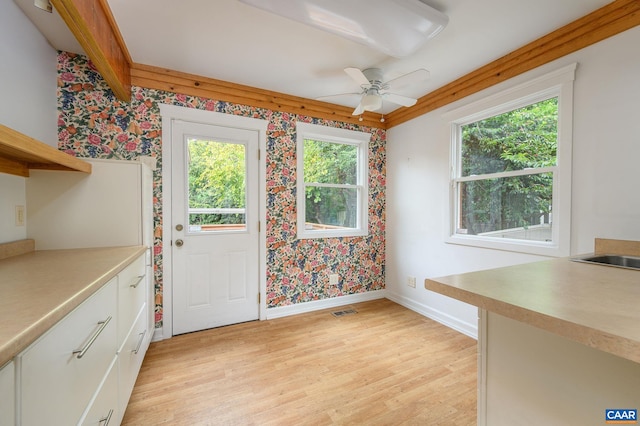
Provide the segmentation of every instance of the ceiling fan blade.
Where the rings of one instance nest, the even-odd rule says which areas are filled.
[[[367,78],[360,69],[351,67],[349,67],[344,69],[345,72],[355,81],[361,86],[369,86],[370,84],[369,80]]]
[[[328,99],[343,97],[347,97],[347,96],[351,97],[356,96],[361,96],[361,92],[352,92],[350,93],[345,93],[330,95],[323,96],[315,98],[315,100],[324,101]]]
[[[409,107],[415,105],[417,101],[417,99],[399,95],[391,93],[386,93],[382,95],[385,100],[402,106]]]
[[[353,111],[352,115],[360,115],[364,112],[364,108],[362,104],[363,103],[359,103],[355,110]]]
[[[396,78],[385,83],[389,89],[393,90],[410,85],[414,85],[425,81],[429,78],[430,74],[428,70],[424,69],[419,69],[414,71]]]

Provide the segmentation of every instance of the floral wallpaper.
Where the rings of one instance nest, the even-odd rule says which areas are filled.
[[[131,160],[141,156],[156,157],[158,167],[154,174],[154,192],[156,327],[162,326],[163,259],[162,234],[162,146],[161,119],[158,105],[162,103],[264,119],[268,120],[266,161],[267,181],[266,255],[267,259],[267,307],[271,308],[322,299],[383,289],[385,273],[385,224],[386,130],[309,117],[134,86],[130,104],[117,99],[89,60],[83,56],[60,51],[58,58],[58,121],[59,149],[78,157]],[[369,236],[360,237],[297,240],[296,234],[296,125],[298,121],[368,132],[372,134],[369,149]],[[330,286],[328,274],[339,273],[340,283]]]

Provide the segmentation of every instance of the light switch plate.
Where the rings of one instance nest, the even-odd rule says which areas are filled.
[[[16,205],[15,208],[15,225],[18,226],[24,226],[25,224],[25,209],[24,205]]]
[[[407,279],[407,285],[410,287],[415,288],[416,286],[416,277],[409,276]]]

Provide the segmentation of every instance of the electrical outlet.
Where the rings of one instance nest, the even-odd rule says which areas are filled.
[[[407,279],[407,285],[410,287],[415,288],[416,286],[416,277],[409,276]]]
[[[339,281],[339,275],[337,274],[330,274],[329,277],[329,284],[332,285],[337,285]]]
[[[22,205],[16,205],[15,208],[15,225],[18,226],[24,226],[25,224],[25,207]]]

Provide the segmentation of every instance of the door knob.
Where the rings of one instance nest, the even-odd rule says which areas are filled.
[[[176,230],[178,231],[182,231],[183,229],[183,225],[181,224],[177,224],[175,227]]]
[[[182,239],[178,239],[175,241],[175,245],[178,247],[182,247],[184,243]]]

